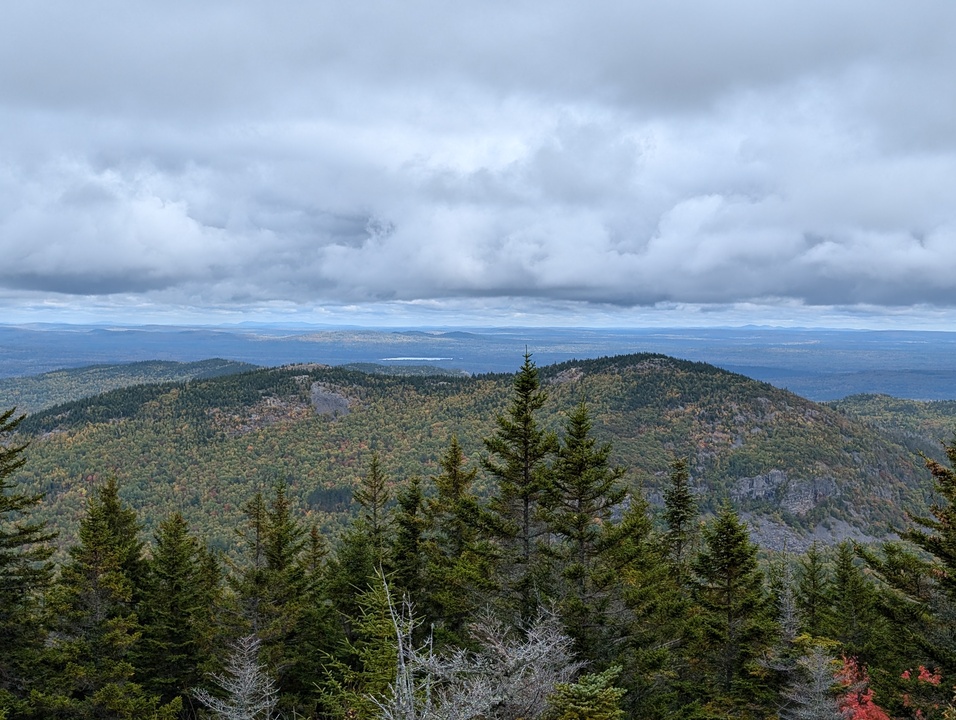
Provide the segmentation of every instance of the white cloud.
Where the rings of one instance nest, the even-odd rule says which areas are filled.
[[[956,269],[950,257],[956,219],[950,191],[956,184],[956,101],[949,90],[956,61],[956,6],[941,2],[905,6],[887,2],[685,2],[668,4],[528,2],[469,5],[430,2],[345,4],[220,2],[120,6],[101,2],[14,4],[0,28],[0,230],[0,285],[8,307],[44,293],[52,301],[103,307],[161,304],[182,309],[306,308],[325,304],[438,303],[454,312],[499,298],[503,308],[524,302],[587,304],[593,309],[670,303],[719,307],[784,306],[956,306]]]

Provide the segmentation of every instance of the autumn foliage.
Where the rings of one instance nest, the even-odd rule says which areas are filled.
[[[846,720],[890,720],[888,714],[878,705],[873,700],[874,694],[870,684],[870,679],[866,668],[861,666],[854,658],[844,656],[842,666],[836,675],[843,692],[839,699],[839,707]]]

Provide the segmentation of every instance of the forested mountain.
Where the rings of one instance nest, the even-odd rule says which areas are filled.
[[[241,506],[251,492],[283,479],[292,502],[309,519],[328,529],[341,526],[352,488],[374,452],[391,484],[402,485],[414,476],[432,476],[449,437],[456,433],[466,456],[476,464],[510,393],[512,375],[395,377],[316,365],[300,365],[184,382],[129,387],[50,408],[27,417],[19,432],[33,438],[20,482],[47,495],[41,514],[62,531],[61,544],[71,541],[90,486],[96,478],[116,477],[123,496],[137,509],[148,509],[146,523],[175,507],[219,548],[232,546]],[[706,513],[712,511],[727,497],[752,521],[756,536],[769,545],[804,546],[813,531],[819,537],[884,536],[904,522],[903,510],[924,507],[929,484],[913,454],[853,418],[769,385],[709,366],[648,353],[566,363],[540,368],[548,399],[541,411],[543,425],[555,431],[581,399],[590,405],[597,437],[613,443],[613,461],[627,468],[626,482],[659,504],[661,484],[674,458],[687,460],[693,489]],[[476,487],[487,490],[488,474],[480,473]]]
[[[881,394],[850,395],[842,400],[826,403],[831,407],[848,416],[862,420],[915,453],[921,453],[940,462],[945,459],[943,444],[953,441],[956,428],[956,401],[948,400],[925,401],[904,399]]]
[[[928,462],[937,500],[922,512],[919,475],[899,448],[845,415],[714,367],[644,354],[536,368],[528,355],[514,376],[388,376],[307,364],[201,380],[124,388],[20,418],[10,409],[0,415],[0,717],[11,720],[311,718],[315,720],[766,720],[946,720],[955,716],[956,660],[956,446],[948,446],[946,463]],[[900,540],[870,545],[813,542],[797,555],[753,542],[774,523],[794,536],[816,522],[879,532],[905,510],[920,512]]]
[[[0,378],[0,407],[5,408],[16,406],[21,412],[34,413],[52,406],[95,395],[114,389],[140,384],[170,382],[181,382],[194,379],[208,378],[255,369],[251,364],[220,359],[211,359],[196,362],[146,361],[117,364],[94,365],[80,368],[67,368],[26,377]]]

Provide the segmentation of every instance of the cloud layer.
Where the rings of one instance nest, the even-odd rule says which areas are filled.
[[[216,309],[373,303],[550,302],[628,307],[657,305],[956,306],[956,92],[956,7],[952,3],[703,1],[652,4],[615,2],[347,3],[171,2],[146,6],[95,1],[12,4],[0,31],[0,291],[7,305],[26,298],[78,304],[111,298],[121,303]]]

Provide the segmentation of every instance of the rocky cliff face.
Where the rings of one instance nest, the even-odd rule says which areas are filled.
[[[827,476],[820,476],[807,479],[790,479],[784,470],[774,469],[765,474],[738,479],[730,495],[736,500],[768,500],[777,504],[780,509],[797,516],[804,516],[825,500],[839,496],[839,488],[834,478]]]

